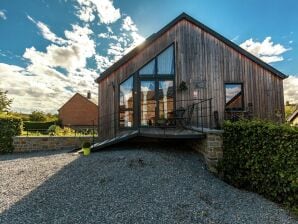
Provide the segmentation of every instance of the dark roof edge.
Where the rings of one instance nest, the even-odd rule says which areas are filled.
[[[192,17],[185,13],[183,13],[177,17],[159,31],[153,34],[146,39],[143,43],[136,47],[111,66],[100,75],[95,81],[98,83],[103,79],[116,70],[121,66],[128,61],[143,49],[147,46],[153,42],[163,34],[169,29],[177,23],[183,19],[185,19],[190,22],[197,26],[208,33],[217,38],[238,52],[243,55],[250,59],[262,67],[270,71],[274,74],[278,76],[279,78],[284,79],[288,77],[288,76],[279,71],[270,65],[264,62],[260,59],[250,53],[231,41],[226,38],[220,34],[208,27]]]

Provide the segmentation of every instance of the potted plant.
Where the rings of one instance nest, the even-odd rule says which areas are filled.
[[[84,156],[88,156],[90,153],[91,143],[89,142],[84,142],[82,145],[83,154]]]
[[[182,93],[182,91],[186,91],[188,89],[187,85],[185,81],[181,81],[181,83],[180,83],[178,88]]]

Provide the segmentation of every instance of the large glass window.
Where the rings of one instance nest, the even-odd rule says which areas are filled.
[[[172,117],[173,115],[174,103],[173,105],[174,99],[173,84],[173,80],[170,80],[166,81],[159,81],[159,118],[163,119],[167,119]]]
[[[153,126],[155,123],[156,102],[155,95],[155,81],[142,81],[140,82],[141,100],[141,125],[144,126]]]
[[[120,127],[132,127],[133,125],[133,76],[127,79],[127,80],[120,84]]]
[[[227,83],[229,84],[225,84],[225,107],[227,111],[243,110],[243,85],[238,83]]]
[[[155,73],[155,59],[154,59],[151,61],[141,69],[139,70],[139,74],[142,75],[154,75]]]
[[[174,52],[173,45],[172,45],[169,47],[160,54],[157,58],[157,73],[160,75],[166,75],[173,74],[175,73],[174,68]]]

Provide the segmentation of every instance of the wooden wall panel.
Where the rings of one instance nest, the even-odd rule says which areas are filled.
[[[188,90],[183,92],[176,91],[177,107],[186,106],[188,102],[180,100],[191,100],[193,97],[193,91],[197,89],[197,82],[206,82],[206,88],[198,88],[199,98],[203,99],[212,98],[212,113],[218,110],[220,123],[224,118],[225,99],[224,90],[224,82],[239,82],[243,83],[244,91],[244,99],[245,109],[251,102],[253,105],[253,113],[255,117],[266,119],[277,120],[275,111],[280,110],[284,115],[283,100],[283,90],[282,79],[268,71],[208,33],[186,20],[182,20],[170,29],[153,43],[146,47],[138,54],[99,83],[99,102],[100,116],[105,115],[107,116],[99,121],[104,123],[100,131],[103,137],[112,136],[114,133],[114,122],[118,125],[118,87],[121,82],[140,68],[173,42],[175,43],[176,77],[176,84],[178,87],[182,80],[188,84]],[[113,112],[117,115],[112,117]],[[115,90],[112,89],[114,84]]]

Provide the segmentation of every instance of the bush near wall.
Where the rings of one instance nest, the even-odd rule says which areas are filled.
[[[291,126],[274,124],[269,122],[261,121],[240,121],[232,123],[230,122],[225,122],[224,127],[224,144],[223,159],[220,167],[223,171],[225,180],[235,186],[259,193],[272,200],[292,207],[296,213],[298,209],[298,129]]]
[[[28,121],[24,122],[24,131],[37,130],[47,130],[50,126],[54,125],[59,122],[57,121],[43,122]]]
[[[21,135],[23,122],[21,118],[10,116],[5,116],[1,115],[0,118],[0,153],[5,153],[12,152],[14,148],[13,147],[13,136]]]

